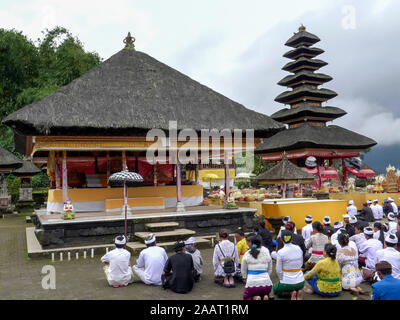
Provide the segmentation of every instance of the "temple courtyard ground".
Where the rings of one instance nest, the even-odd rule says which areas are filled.
[[[25,228],[32,225],[26,223],[25,215],[12,215],[0,220],[0,299],[5,300],[21,299],[26,300],[36,299],[41,300],[95,300],[99,299],[112,300],[191,300],[241,300],[245,285],[239,284],[236,288],[226,289],[213,283],[213,272],[212,261],[213,249],[202,249],[202,253],[205,264],[202,280],[196,284],[192,292],[183,295],[164,290],[159,287],[145,285],[141,283],[135,283],[127,287],[114,289],[107,284],[100,260],[100,255],[85,259],[81,257],[77,260],[73,257],[70,261],[66,260],[53,262],[49,259],[27,259]],[[42,289],[42,279],[47,275],[42,273],[42,268],[47,265],[55,266],[56,275],[56,289]],[[328,299],[345,300],[369,300],[368,296],[355,297],[348,292],[343,292],[338,298],[324,298],[314,295],[304,294],[304,300],[324,300]],[[371,287],[365,283],[360,286],[365,290],[371,291]],[[272,282],[277,282],[275,271],[272,275]],[[135,262],[137,257],[133,256],[131,261],[131,265]]]

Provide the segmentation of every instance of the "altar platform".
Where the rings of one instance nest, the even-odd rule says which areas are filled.
[[[62,219],[62,214],[48,214],[47,210],[36,210],[36,215],[31,219],[35,226],[35,234],[39,242],[43,249],[54,248],[60,248],[70,246],[107,244],[112,243],[115,236],[124,233],[124,224],[125,220],[124,215],[119,212],[109,212],[105,211],[97,212],[77,212],[75,219],[66,220]],[[127,232],[129,237],[137,233],[146,231],[145,224],[160,222],[175,222],[179,224],[178,228],[193,231],[195,236],[211,235],[216,233],[222,228],[226,228],[232,231],[240,226],[248,230],[252,229],[254,213],[258,210],[251,208],[223,209],[221,206],[211,206],[201,205],[199,206],[186,207],[184,212],[176,212],[176,208],[170,208],[154,210],[138,210],[133,212],[127,216]]]

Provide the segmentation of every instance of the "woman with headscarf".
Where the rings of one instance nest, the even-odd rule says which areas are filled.
[[[323,233],[324,229],[320,222],[317,221],[312,224],[313,230],[310,239],[307,244],[306,249],[312,248],[312,252],[310,257],[304,266],[306,270],[312,269],[315,264],[324,258],[323,256],[323,252],[325,244],[329,243],[328,236]]]
[[[250,250],[244,254],[241,265],[241,271],[243,278],[246,278],[245,290],[243,296],[243,300],[269,300],[269,295],[272,289],[272,282],[269,275],[272,273],[272,259],[269,251],[266,247],[262,246],[262,239],[260,235],[255,235],[248,238]]]
[[[360,271],[358,267],[358,257],[357,250],[349,246],[350,241],[348,234],[344,233],[340,233],[337,240],[341,248],[337,252],[337,260],[341,268],[342,276],[341,280],[342,282],[342,288],[345,290],[349,290],[356,294],[364,292],[359,286],[363,279]]]
[[[279,280],[273,287],[275,295],[282,296],[288,294],[291,296],[291,300],[302,300],[302,290],[304,286],[304,276],[302,271],[303,259],[303,252],[300,247],[292,242],[293,238],[293,233],[288,230],[283,230],[281,237],[284,245],[285,246],[276,253],[276,270]]]
[[[321,296],[328,297],[334,297],[339,296],[342,290],[341,279],[341,270],[338,262],[336,258],[337,248],[333,245],[331,243],[327,243],[324,248],[323,257],[325,257],[316,264],[311,271],[307,272],[304,277],[308,282],[311,288],[305,288],[304,291],[309,294],[316,293]]]

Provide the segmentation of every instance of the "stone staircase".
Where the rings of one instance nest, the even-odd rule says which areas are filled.
[[[162,222],[160,223],[149,223],[145,225],[146,232],[138,232],[134,233],[134,237],[137,241],[127,243],[127,250],[134,254],[143,249],[147,246],[143,243],[147,237],[150,233],[154,233],[156,237],[157,245],[164,248],[167,251],[173,251],[173,245],[179,240],[186,240],[190,237],[195,236],[195,231],[190,230],[182,228],[179,229],[179,223],[175,222]],[[205,248],[209,248],[211,244],[210,240],[196,237],[196,246],[198,249]]]

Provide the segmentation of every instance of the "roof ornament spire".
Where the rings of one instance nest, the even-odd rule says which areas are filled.
[[[301,26],[297,29],[300,31],[305,31],[306,29],[306,28],[302,23]]]
[[[131,36],[131,34],[129,31],[127,36],[123,41],[124,44],[125,42],[125,46],[124,49],[131,50],[133,49],[134,51],[135,45],[134,47],[135,38]]]

